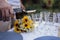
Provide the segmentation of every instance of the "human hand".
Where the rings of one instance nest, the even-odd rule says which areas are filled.
[[[9,17],[13,17],[13,10],[11,6],[7,3],[6,2],[2,2],[1,4],[0,2],[0,10],[2,15],[2,19],[5,21],[9,21]]]

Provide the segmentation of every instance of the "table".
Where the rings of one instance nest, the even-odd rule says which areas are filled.
[[[43,22],[39,24],[38,21],[36,24],[35,22],[35,27],[34,31],[27,33],[21,33],[22,37],[23,35],[23,40],[34,40],[36,38],[44,36],[56,36],[57,38],[58,34],[58,24],[56,23],[48,22],[44,22],[43,20]],[[10,31],[11,31],[11,30],[10,29]]]

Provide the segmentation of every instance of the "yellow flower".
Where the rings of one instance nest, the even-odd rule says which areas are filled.
[[[30,25],[28,23],[24,23],[23,26],[25,29],[30,29]]]
[[[22,31],[18,28],[20,28],[19,21],[17,20],[15,20],[14,25],[14,31],[18,33]]]
[[[33,21],[31,20],[28,21],[29,24],[33,24]]]
[[[15,20],[14,25],[15,26],[17,26],[15,25],[19,23],[18,20]]]
[[[14,28],[14,30],[15,32],[20,33],[22,31],[20,29],[16,28]]]
[[[16,27],[20,28],[19,20],[16,20],[14,23],[14,27]]]
[[[28,16],[24,16],[22,19],[23,24],[24,22],[28,22],[29,19]]]
[[[22,32],[26,32],[30,30],[32,31],[34,27],[33,25],[33,21],[32,20],[27,17],[29,16],[24,16],[21,21],[20,19],[15,21],[14,24],[14,31],[18,33]]]

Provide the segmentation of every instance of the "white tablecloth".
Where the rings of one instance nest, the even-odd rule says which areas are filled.
[[[34,40],[36,38],[44,36],[58,36],[58,25],[60,24],[56,23],[47,22],[43,22],[39,24],[40,23],[37,23],[35,24],[35,28],[33,32],[27,33],[21,33],[22,37],[23,35],[23,40]],[[8,31],[13,31],[11,30],[10,30]]]

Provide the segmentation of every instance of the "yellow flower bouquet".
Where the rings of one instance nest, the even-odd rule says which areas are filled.
[[[33,31],[34,27],[33,22],[31,19],[30,20],[28,16],[25,16],[21,19],[16,19],[14,25],[14,31],[18,33],[25,32],[29,32]]]

